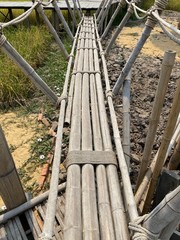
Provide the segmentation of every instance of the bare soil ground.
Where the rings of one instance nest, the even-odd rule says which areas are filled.
[[[151,113],[156,90],[159,78],[162,61],[165,51],[169,50],[176,51],[176,58],[175,62],[169,83],[165,101],[158,128],[156,139],[153,148],[152,156],[155,154],[160,145],[163,132],[165,127],[172,102],[177,82],[180,78],[180,46],[168,38],[163,32],[159,26],[156,26],[137,59],[133,67],[132,72],[131,95],[131,105],[130,109],[131,121],[131,165],[132,183],[135,183],[139,167],[138,163],[141,159],[145,143],[145,140],[148,129],[149,119]],[[121,71],[130,55],[140,36],[144,27],[144,23],[136,25],[129,23],[123,30],[117,40],[111,52],[107,58],[107,61],[109,76],[111,82],[111,86],[113,87]],[[122,136],[122,93],[120,90],[120,93],[114,100],[120,131]],[[178,12],[166,11],[162,17],[175,26],[177,26],[180,13]]]

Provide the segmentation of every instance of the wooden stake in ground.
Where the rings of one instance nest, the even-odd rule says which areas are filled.
[[[176,123],[180,110],[180,100],[179,102],[180,96],[180,79],[179,79],[177,84],[177,88],[175,93],[173,102],[172,107],[170,113],[165,131],[163,136],[161,145],[159,151],[159,152],[155,166],[155,167],[150,185],[148,194],[146,199],[144,211],[146,212],[149,210],[153,196],[155,190],[159,175],[160,175],[164,162],[165,156],[166,158],[166,153],[171,139],[173,134]]]
[[[177,141],[177,144],[174,150],[174,152],[170,160],[169,165],[169,169],[172,170],[176,170],[178,166],[180,163],[180,135]]]
[[[26,199],[25,194],[20,181],[12,156],[9,149],[4,135],[1,126],[0,128],[0,195],[1,195],[6,206],[8,210],[12,209],[26,202]]]
[[[161,110],[163,106],[166,91],[170,77],[174,63],[176,53],[171,51],[166,51],[163,59],[161,71],[160,78],[158,85],[154,102],[152,112],[150,118],[150,123],[148,129],[148,133],[146,139],[141,165],[137,183],[138,188],[146,172],[148,166],[150,162],[151,153],[153,146],[159,121]]]

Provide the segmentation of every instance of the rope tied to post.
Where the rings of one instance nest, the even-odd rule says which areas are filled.
[[[6,40],[6,37],[2,34],[0,34],[0,47],[2,47]]]
[[[158,240],[159,234],[155,234],[151,232],[142,226],[142,224],[144,220],[147,216],[147,214],[144,215],[139,217],[134,220],[134,222],[130,222],[129,225],[129,229],[134,232],[132,239],[133,240]]]
[[[66,94],[62,94],[59,98],[58,96],[58,99],[56,103],[56,104],[57,109],[59,107],[62,100],[68,101],[67,100],[68,98]]]

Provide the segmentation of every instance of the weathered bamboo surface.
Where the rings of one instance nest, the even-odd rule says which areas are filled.
[[[18,216],[15,217],[9,220],[4,224],[0,226],[0,239],[3,240],[25,240],[32,239],[36,240],[39,239],[39,235],[41,234],[44,222],[46,211],[47,205],[47,201],[43,201],[42,203],[37,205],[33,208],[26,211]],[[59,240],[63,239],[63,229],[64,225],[63,221],[64,217],[64,210],[65,200],[64,193],[62,193],[58,196],[57,201],[57,209],[55,221],[54,225],[53,240]]]
[[[93,17],[85,17],[80,32],[74,67],[71,80],[70,91],[71,109],[67,108],[68,114],[68,123],[71,123],[71,127],[69,148],[69,158],[77,157],[78,152],[81,159],[81,163],[73,161],[69,164],[70,159],[68,160],[66,198],[64,228],[64,240],[78,239],[90,240],[101,240],[129,239],[129,233],[127,227],[127,223],[125,211],[121,194],[121,187],[116,164],[105,162],[105,157],[109,151],[113,153],[113,149],[111,139],[104,98],[104,94],[102,86],[102,78],[100,70],[98,51],[98,47],[96,43],[97,37]],[[90,159],[93,152],[93,161],[87,162],[85,158]],[[100,151],[102,155],[100,162],[99,155]],[[86,158],[82,153],[86,152]]]

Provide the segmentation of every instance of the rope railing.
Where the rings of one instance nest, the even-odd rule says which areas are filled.
[[[39,4],[39,2],[35,2],[32,6],[32,7],[22,14],[14,19],[6,23],[2,23],[0,26],[1,30],[2,29],[9,26],[19,23],[25,20],[32,12]]]

